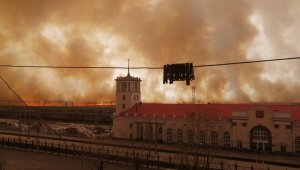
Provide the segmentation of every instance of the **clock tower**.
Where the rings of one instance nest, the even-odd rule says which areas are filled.
[[[141,79],[138,77],[134,77],[130,75],[129,64],[129,60],[128,62],[128,71],[127,76],[123,77],[118,77],[115,79],[116,83],[116,112],[117,114],[120,112],[130,108],[136,103],[139,103],[141,98],[141,94],[140,85]]]

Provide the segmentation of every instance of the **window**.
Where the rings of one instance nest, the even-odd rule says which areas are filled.
[[[126,96],[124,94],[122,97],[123,100],[126,100]]]
[[[138,83],[135,83],[135,91],[138,91]]]
[[[139,100],[139,96],[137,94],[136,100]]]
[[[130,128],[131,130],[132,128],[132,123],[129,124]]]
[[[211,144],[212,145],[218,145],[218,137],[217,132],[213,131],[212,131],[210,136]]]
[[[167,142],[172,142],[172,129],[168,128],[167,131]]]
[[[242,123],[242,126],[245,127],[247,126],[247,123]]]
[[[291,125],[286,125],[286,129],[291,129]]]
[[[128,90],[126,91],[131,91],[130,86],[130,82],[128,82]]]
[[[236,122],[232,122],[232,126],[236,126]]]
[[[270,135],[269,135],[268,131],[264,130],[266,129],[259,128],[253,132],[253,139],[256,140],[268,140]]]
[[[300,153],[300,136],[299,136],[295,138],[295,151],[296,153]]]
[[[230,147],[230,136],[229,132],[224,132],[223,139],[224,143],[224,147]]]
[[[206,134],[202,129],[199,133],[199,143],[201,144],[205,144],[206,142]]]
[[[242,142],[238,142],[238,148],[241,149],[243,148],[243,143]]]
[[[257,110],[256,113],[256,118],[264,118],[264,111],[260,110]]]
[[[188,142],[189,144],[193,144],[194,142],[194,130],[193,129],[189,129],[188,132]]]
[[[278,126],[280,125],[276,124],[275,123],[274,128],[278,129],[280,127]]]
[[[286,152],[286,146],[281,146],[281,152]]]
[[[122,109],[125,109],[125,104],[122,104]]]
[[[126,91],[126,82],[122,82],[122,91]]]
[[[272,144],[271,146],[272,137],[271,132],[265,127],[260,125],[253,127],[250,131],[250,144],[251,150],[255,151],[272,151]]]
[[[177,132],[177,142],[179,143],[183,143],[183,133],[181,129],[178,129]]]

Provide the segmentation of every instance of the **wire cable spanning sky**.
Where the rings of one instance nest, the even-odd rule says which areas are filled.
[[[163,69],[163,67],[144,67],[146,66],[138,67],[133,67],[109,66],[57,66],[51,65],[53,66],[47,65],[5,65],[1,65],[0,63],[0,67],[22,68],[40,68],[59,69],[59,68],[66,69],[128,69],[128,67],[131,69],[138,69],[136,70],[143,69]],[[300,59],[300,57],[290,57],[288,58],[281,58],[271,59],[259,60],[245,61],[233,62],[225,63],[211,64],[199,65],[195,65],[194,68],[208,67],[225,66],[231,65],[246,64],[260,63],[267,62],[278,61],[293,60]],[[169,63],[172,64],[174,63]]]
[[[127,1],[119,0],[111,1],[85,0],[58,0],[46,1],[32,0],[28,1],[18,0],[0,0],[0,64],[15,66],[120,66],[126,65],[129,58],[132,66],[159,66],[152,69],[132,68],[131,75],[142,78],[142,102],[187,102],[191,100],[191,89],[181,82],[177,82],[171,85],[162,85],[162,79],[159,70],[165,64],[190,62],[204,69],[195,69],[196,78],[191,85],[196,87],[196,99],[205,102],[300,102],[299,95],[300,91],[299,60],[256,64],[238,64],[228,67],[218,67],[206,65],[203,63],[218,63],[229,64],[236,61],[244,61],[269,60],[294,56],[299,56],[300,22],[300,2],[296,0],[277,1],[255,0],[230,0],[226,1],[208,0],[195,0],[185,1],[179,0],[165,1],[153,0]],[[14,89],[22,95],[26,101],[30,100],[99,102],[114,100],[114,79],[118,76],[126,76],[127,71],[119,69],[106,69],[100,70],[95,68],[85,69],[46,69],[8,68],[2,67],[0,73],[12,84]],[[0,94],[0,100],[14,100],[15,96],[7,89]]]

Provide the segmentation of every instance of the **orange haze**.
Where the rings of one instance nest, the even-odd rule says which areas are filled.
[[[0,0],[0,64],[74,66],[127,66],[127,59],[131,59],[131,66],[162,66],[169,63],[192,62],[196,65],[241,61],[253,59],[291,57],[298,56],[300,51],[297,45],[300,37],[299,25],[300,9],[300,2],[296,0],[279,1],[241,0],[229,0],[225,1],[211,0],[174,0],[170,1],[148,0],[49,0]],[[196,80],[191,85],[196,87],[196,100],[216,102],[299,102],[300,69],[298,61],[273,63],[203,68],[195,69]],[[0,73],[19,94],[26,101],[36,100],[41,101],[68,101],[101,103],[115,100],[114,91],[114,77],[127,75],[126,70],[99,69],[58,69],[0,68]],[[162,85],[162,70],[131,70],[132,75],[142,77],[142,100],[146,102],[187,102],[191,100],[191,86],[186,86],[184,82],[177,82],[172,85]],[[0,83],[0,100],[18,100],[2,82]]]

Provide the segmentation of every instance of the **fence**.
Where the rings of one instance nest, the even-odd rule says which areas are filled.
[[[202,169],[225,170],[272,170],[268,167],[264,168],[259,167],[255,167],[255,163],[252,165],[246,165],[237,163],[237,162],[233,164],[216,159],[212,161],[202,162],[198,160],[201,159],[201,156],[188,155],[188,159],[185,159],[183,154],[180,159],[181,160],[177,160],[173,157],[167,153],[153,153],[151,154],[145,150],[129,149],[124,148],[123,150],[113,149],[107,146],[101,146],[100,144],[97,146],[84,144],[48,142],[47,141],[31,140],[19,138],[8,138],[2,137],[2,140],[0,137],[0,146],[3,148],[20,150],[36,152],[42,152],[50,154],[56,154],[65,156],[78,157],[82,157],[93,160],[100,160],[103,164],[103,161],[117,163],[132,165],[137,169],[144,167],[162,169],[160,168],[177,169],[182,169],[186,170],[193,169]],[[4,170],[4,163],[0,163],[0,170]],[[296,168],[300,168],[300,164],[294,167]]]

